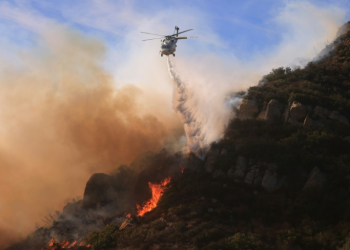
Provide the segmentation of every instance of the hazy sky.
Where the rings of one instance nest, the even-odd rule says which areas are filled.
[[[0,37],[2,43],[10,43],[22,47],[36,46],[37,31],[45,28],[50,29],[50,23],[62,24],[103,40],[110,50],[108,56],[108,67],[112,69],[114,65],[123,59],[117,59],[113,56],[122,54],[128,44],[149,37],[138,32],[145,31],[162,34],[170,34],[177,24],[181,29],[196,28],[193,32],[187,34],[200,37],[195,41],[180,41],[187,44],[188,49],[178,50],[179,55],[186,53],[195,54],[202,51],[204,47],[218,53],[236,57],[240,60],[250,60],[259,52],[270,51],[283,42],[285,33],[289,32],[300,22],[304,22],[309,18],[313,18],[310,23],[317,21],[317,17],[310,13],[310,5],[323,10],[331,10],[338,15],[338,23],[350,19],[349,12],[345,12],[350,8],[350,1],[343,0],[280,1],[281,0],[238,1],[220,0],[216,1],[186,0],[165,1],[161,0],[139,1],[129,0],[125,1],[99,0],[84,1],[80,0],[43,1],[29,0],[1,0],[0,5]],[[154,54],[158,53],[159,42],[155,40],[146,43],[156,44]],[[322,44],[314,44],[317,51],[322,50]],[[283,12],[296,17],[289,19]]]

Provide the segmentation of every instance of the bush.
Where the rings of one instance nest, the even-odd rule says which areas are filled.
[[[229,238],[228,239],[228,247],[230,247],[230,249],[239,250],[245,249],[246,250],[256,250],[261,249],[261,245],[260,240],[252,236],[241,233],[236,233],[235,235]]]
[[[172,207],[168,209],[168,214],[171,215],[179,215],[184,214],[187,210],[186,206],[182,204],[180,204],[180,205],[176,207]]]
[[[346,237],[344,245],[338,250],[350,250],[350,234]]]
[[[158,231],[160,230],[164,230],[167,225],[166,221],[164,220],[159,219],[157,220],[156,220],[151,223],[150,222],[150,227]]]
[[[109,225],[103,229],[99,232],[93,232],[88,235],[86,239],[85,239],[87,243],[91,244],[92,249],[97,250],[101,250],[106,249],[117,246],[117,238],[116,233],[119,229],[117,226],[113,225]]]

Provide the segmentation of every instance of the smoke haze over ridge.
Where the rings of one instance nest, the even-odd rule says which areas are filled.
[[[113,87],[111,76],[99,65],[105,49],[98,40],[90,40],[76,33],[63,29],[60,34],[61,40],[57,46],[49,45],[43,49],[41,48],[29,51],[22,55],[22,65],[8,65],[1,75],[0,112],[0,156],[1,172],[0,206],[1,210],[0,229],[10,235],[26,234],[33,229],[34,225],[49,213],[62,208],[62,202],[68,198],[82,195],[87,180],[94,172],[108,172],[122,164],[128,164],[138,155],[148,151],[160,151],[167,141],[173,141],[183,133],[175,113],[169,114],[160,107],[149,110],[142,106],[142,102],[163,102],[162,97],[151,93],[145,94],[143,90],[131,85],[126,85],[117,89]],[[9,240],[6,236],[2,241]]]

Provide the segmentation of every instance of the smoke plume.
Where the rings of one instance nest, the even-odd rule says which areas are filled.
[[[1,62],[0,87],[0,212],[0,246],[6,246],[13,240],[1,232],[6,232],[13,237],[24,236],[34,228],[36,222],[42,224],[41,219],[56,209],[61,209],[66,199],[82,195],[86,182],[93,172],[108,172],[122,164],[128,164],[139,154],[149,151],[158,151],[181,135],[183,131],[175,113],[166,115],[161,105],[148,105],[147,102],[160,103],[164,101],[161,95],[145,93],[145,91],[132,85],[125,85],[119,88],[114,87],[112,78],[101,65],[105,50],[103,44],[99,41],[58,26],[59,34],[54,40],[50,35],[39,40],[40,46],[29,49],[19,55],[15,63]],[[152,110],[146,109],[152,106]]]

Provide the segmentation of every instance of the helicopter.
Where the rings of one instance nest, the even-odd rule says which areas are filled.
[[[163,54],[168,56],[172,54],[175,58],[175,53],[177,45],[177,41],[180,39],[185,39],[189,38],[184,36],[180,37],[178,35],[192,30],[194,29],[190,29],[180,32],[179,31],[179,27],[175,26],[174,34],[170,35],[162,35],[145,32],[140,32],[142,33],[150,35],[154,35],[159,36],[161,37],[156,38],[141,40],[144,41],[153,40],[157,39],[161,39],[161,46],[160,53],[162,57],[163,55]],[[197,38],[195,37],[188,37],[191,38]],[[175,32],[176,30],[176,34]]]

